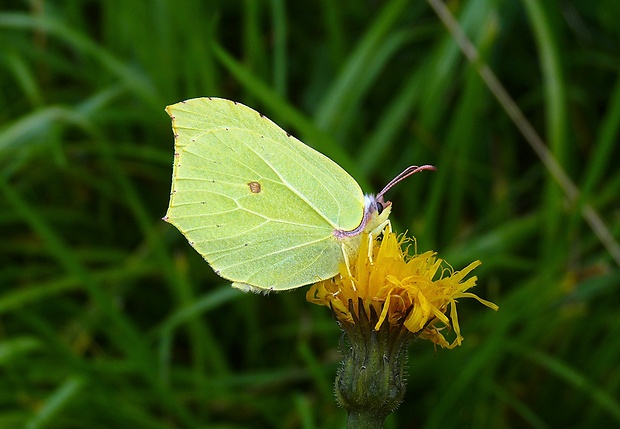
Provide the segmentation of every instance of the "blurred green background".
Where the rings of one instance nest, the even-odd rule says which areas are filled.
[[[305,289],[265,297],[238,292],[217,276],[173,227],[161,221],[167,207],[174,144],[165,105],[196,96],[217,96],[240,101],[258,110],[347,169],[368,192],[377,191],[408,164],[433,163],[440,170],[415,176],[390,191],[394,227],[417,236],[418,251],[434,249],[457,269],[480,258],[478,295],[500,305],[496,313],[469,299],[460,303],[459,314],[465,342],[459,349],[434,351],[431,343],[415,341],[410,348],[408,393],[403,404],[386,422],[386,428],[587,428],[620,426],[620,270],[611,250],[620,233],[618,196],[620,192],[618,134],[620,123],[620,3],[616,0],[549,1],[453,0],[447,5],[481,54],[474,66],[468,62],[432,7],[423,0],[286,1],[282,0],[132,0],[3,1],[0,26],[0,428],[344,428],[346,414],[334,404],[332,385],[338,362],[339,331],[328,310],[305,302]],[[486,63],[492,69],[581,193],[569,199],[478,74]],[[607,229],[597,236],[582,214],[594,209]]]

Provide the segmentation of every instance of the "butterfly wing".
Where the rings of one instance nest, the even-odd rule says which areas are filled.
[[[264,116],[240,103],[214,98],[198,98],[172,105],[166,109],[172,119],[175,138],[175,157],[170,205],[165,219],[177,227],[219,275],[234,282],[268,290],[290,289],[335,276],[343,258],[340,244],[333,235],[334,229],[352,230],[360,224],[364,210],[363,194],[355,180],[333,161],[294,138]]]

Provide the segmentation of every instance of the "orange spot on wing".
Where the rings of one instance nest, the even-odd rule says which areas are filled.
[[[248,182],[248,184],[249,188],[252,193],[256,194],[261,192],[261,185],[259,182],[253,181],[252,182]]]

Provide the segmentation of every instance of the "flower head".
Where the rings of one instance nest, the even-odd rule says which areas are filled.
[[[382,240],[369,240],[367,235],[362,236],[360,248],[356,258],[347,266],[343,263],[336,277],[316,283],[307,291],[307,301],[330,307],[345,331],[362,318],[369,318],[376,332],[386,323],[390,329],[403,330],[405,334],[429,340],[443,347],[452,348],[462,343],[456,305],[459,298],[474,298],[496,311],[498,306],[466,291],[476,285],[476,275],[465,279],[472,270],[480,265],[480,261],[473,262],[460,271],[455,271],[432,251],[412,256],[407,253],[408,247],[403,251],[403,245],[411,241],[403,235],[399,239],[394,232],[385,231]],[[451,343],[446,340],[442,332],[445,328],[454,330],[456,337]]]

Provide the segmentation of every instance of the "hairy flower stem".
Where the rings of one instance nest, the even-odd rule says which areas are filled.
[[[374,328],[379,318],[373,308],[367,313],[360,298],[355,312],[351,307],[351,313],[356,315],[354,323],[340,322],[351,346],[344,354],[343,363],[336,376],[335,391],[339,404],[348,411],[348,428],[371,429],[382,428],[385,419],[401,402],[406,392],[405,368],[407,343],[416,336],[403,327],[392,327],[385,321],[377,332]],[[351,300],[348,306],[353,307]]]
[[[370,411],[366,412],[362,411],[351,411],[348,416],[347,425],[347,429],[376,429],[384,427],[384,421],[388,414],[384,415],[386,416],[374,414]]]

